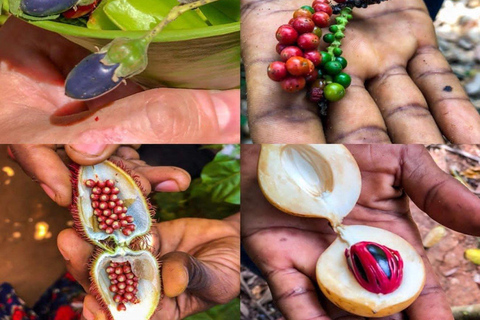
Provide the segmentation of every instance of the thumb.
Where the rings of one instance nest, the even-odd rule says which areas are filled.
[[[98,110],[90,117],[68,128],[75,140],[84,143],[96,142],[111,143],[122,141],[132,143],[233,143],[239,142],[240,132],[239,110],[240,100],[239,90],[217,91],[177,89],[163,88],[150,90],[138,93],[113,102],[107,107]]]

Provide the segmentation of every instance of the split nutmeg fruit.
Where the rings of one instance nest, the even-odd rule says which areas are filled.
[[[262,145],[258,167],[258,179],[261,190],[270,203],[282,211],[297,216],[327,219],[338,237],[319,257],[316,268],[317,282],[324,295],[337,306],[351,313],[366,317],[384,317],[401,311],[414,302],[423,288],[425,280],[425,270],[421,257],[407,241],[395,234],[382,229],[360,225],[342,225],[343,220],[355,206],[361,192],[361,175],[355,159],[343,145]]]
[[[91,292],[111,319],[150,319],[157,307],[161,298],[162,288],[160,274],[160,265],[156,258],[147,250],[138,250],[145,243],[152,224],[152,216],[154,212],[148,200],[144,197],[138,180],[119,164],[108,161],[92,166],[83,166],[73,165],[72,170],[73,200],[71,210],[75,223],[73,228],[86,240],[97,247],[90,263]]]

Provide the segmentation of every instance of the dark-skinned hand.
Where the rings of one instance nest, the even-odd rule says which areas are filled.
[[[248,111],[252,138],[255,143],[365,143],[375,142],[388,143],[444,143],[443,135],[453,143],[477,143],[480,139],[480,117],[445,59],[438,49],[434,28],[423,0],[393,0],[370,6],[366,9],[353,9],[353,19],[347,26],[342,47],[348,65],[345,71],[352,76],[352,84],[347,90],[346,96],[338,102],[330,104],[327,117],[323,121],[319,118],[316,105],[305,98],[305,91],[293,94],[282,91],[280,84],[269,80],[266,72],[269,62],[281,60],[275,50],[276,43],[275,32],[280,25],[288,23],[296,9],[312,2],[301,0],[288,1],[276,0],[265,1],[242,0],[242,30],[243,60],[245,64],[248,94]],[[325,49],[326,45],[322,40],[321,49]]]
[[[136,143],[238,143],[240,131],[239,90],[218,91],[161,88],[144,91],[137,85],[130,81],[108,94],[94,100],[86,102],[73,100],[64,94],[64,84],[66,76],[74,66],[90,53],[86,50],[59,35],[33,26],[11,16],[0,30],[0,108],[0,143],[113,143],[117,142]]]
[[[347,148],[352,152],[360,168],[362,177],[362,190],[358,201],[352,212],[343,220],[345,225],[367,225],[384,229],[400,235],[410,243],[422,257],[426,268],[426,284],[418,299],[403,312],[383,319],[399,319],[422,320],[428,319],[445,320],[453,319],[445,294],[442,290],[424,251],[419,231],[412,219],[409,207],[409,198],[422,210],[441,224],[460,232],[476,235],[480,235],[480,200],[455,179],[439,169],[424,147],[419,145],[397,146],[381,145],[351,145]],[[316,319],[320,320],[349,319],[366,319],[348,313],[336,307],[321,294],[316,283],[315,270],[317,259],[336,238],[326,219],[304,218],[296,217],[279,211],[266,200],[258,186],[257,177],[257,165],[260,146],[243,146],[242,154],[242,242],[249,255],[265,276],[271,289],[275,301],[281,312],[290,320]]]

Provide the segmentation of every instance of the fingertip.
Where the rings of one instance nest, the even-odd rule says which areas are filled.
[[[228,91],[212,92],[211,97],[214,109],[217,116],[218,125],[223,137],[224,143],[238,143],[240,140],[240,90],[230,90]]]
[[[65,145],[65,150],[69,158],[76,163],[83,165],[91,165],[99,163],[109,158],[117,149],[120,145],[110,144],[74,144],[70,145]]]
[[[177,258],[175,255],[167,255],[163,261],[162,259],[162,279],[164,292],[166,296],[171,298],[176,297],[183,293],[187,289],[189,280],[189,276],[187,268],[182,260]]]
[[[92,295],[86,295],[84,300],[83,307],[83,314],[82,312],[83,317],[87,320],[94,320],[99,319],[97,315],[98,313],[103,314],[103,313],[100,306],[96,300]]]

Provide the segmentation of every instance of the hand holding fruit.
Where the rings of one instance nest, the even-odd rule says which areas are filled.
[[[272,61],[279,61],[295,53],[289,48],[289,55],[278,55],[286,48],[276,47],[278,41],[274,34],[280,26],[287,24],[297,10],[303,6],[312,4],[304,1],[285,2],[281,1],[257,2],[249,0],[244,0],[242,21],[243,55],[246,71],[250,129],[254,141],[265,143],[286,142],[295,143],[352,143],[385,142],[406,143],[443,142],[442,134],[452,142],[472,143],[480,139],[480,117],[469,100],[447,62],[438,49],[432,22],[422,0],[388,1],[362,9],[354,9],[341,41],[342,56],[349,62],[342,72],[350,75],[351,83],[343,98],[337,102],[330,103],[326,118],[319,118],[317,105],[311,102],[301,93],[285,93],[280,84],[270,81],[265,72]],[[304,79],[288,80],[284,87],[293,89],[302,87],[308,80]],[[319,81],[309,93],[317,96],[327,82]],[[323,36],[340,31],[334,30],[323,30]],[[338,85],[331,93],[343,95]],[[319,49],[325,52],[326,45],[322,39]],[[280,76],[283,71],[278,63],[275,68]],[[349,83],[346,75],[337,81]],[[259,14],[267,23],[259,24]],[[339,66],[329,66],[331,73]]]
[[[408,241],[423,258],[426,271],[426,283],[423,291],[414,303],[405,311],[411,319],[452,319],[446,299],[423,252],[423,247],[416,227],[410,217],[407,195],[423,210],[439,222],[458,231],[478,235],[479,225],[479,217],[480,201],[453,178],[440,170],[422,146],[347,146],[355,158],[362,173],[362,191],[357,204],[344,220],[345,225],[367,225],[391,231]],[[318,219],[294,217],[277,210],[267,201],[258,187],[257,172],[258,147],[254,146],[242,150],[242,169],[244,173],[242,183],[244,225],[242,235],[246,250],[252,259],[260,268],[266,277],[278,306],[287,319],[319,318],[332,319],[347,315],[346,312],[336,307],[322,295],[317,296],[315,271],[317,259],[330,245],[336,236],[325,219]],[[440,185],[443,186],[435,193],[429,192]],[[457,218],[462,215],[463,221]],[[395,315],[400,319],[402,315]]]

